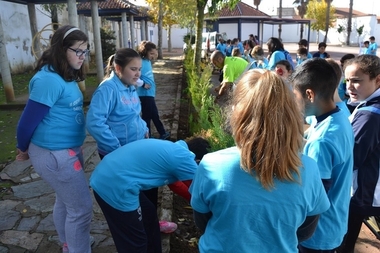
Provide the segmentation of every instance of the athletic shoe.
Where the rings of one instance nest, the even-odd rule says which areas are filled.
[[[159,221],[160,228],[160,232],[165,233],[170,233],[174,232],[177,228],[178,227],[176,223],[167,221]]]
[[[62,252],[65,253],[69,252],[68,245],[67,247],[67,243],[64,243],[62,247]]]
[[[170,132],[165,132],[164,134],[160,135],[160,139],[165,140],[169,138],[171,134]]]

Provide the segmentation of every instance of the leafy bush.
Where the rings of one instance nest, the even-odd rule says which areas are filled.
[[[201,136],[209,141],[211,146],[211,151],[214,151],[233,146],[234,145],[234,141],[231,135],[226,130],[226,116],[224,110],[214,102],[215,97],[209,93],[212,86],[211,82],[212,68],[210,65],[205,66],[200,74],[196,71],[196,67],[193,65],[192,60],[193,51],[191,49],[186,55],[184,65],[186,70],[188,85],[188,92],[189,92],[194,110],[190,117],[190,130],[193,135]]]
[[[184,43],[189,44],[190,41],[190,35],[191,37],[191,42],[190,44],[195,44],[195,38],[196,40],[195,35],[196,34],[192,34],[188,33],[189,34],[184,35],[183,40]]]
[[[111,55],[113,55],[116,51],[116,44],[115,46],[114,40],[116,39],[115,34],[115,32],[109,29],[100,27],[100,31],[101,41],[102,51],[102,55],[104,63]]]

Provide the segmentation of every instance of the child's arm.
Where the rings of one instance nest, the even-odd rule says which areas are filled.
[[[188,180],[184,181],[178,181],[174,183],[168,185],[168,186],[170,189],[171,190],[178,195],[184,198],[188,201],[190,202],[191,196],[189,192],[189,187],[192,181],[193,180]]]

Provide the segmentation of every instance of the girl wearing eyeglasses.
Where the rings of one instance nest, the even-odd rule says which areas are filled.
[[[35,74],[29,84],[29,98],[17,128],[17,160],[26,160],[30,158],[35,171],[55,190],[56,198],[53,213],[53,218],[63,252],[78,253],[91,253],[90,238],[90,224],[92,216],[92,201],[87,180],[84,173],[81,147],[85,138],[85,122],[83,110],[83,96],[76,82],[84,80],[83,62],[88,51],[88,39],[85,33],[73,26],[67,25],[59,28],[51,38],[51,45],[42,55],[38,61],[35,70]]]

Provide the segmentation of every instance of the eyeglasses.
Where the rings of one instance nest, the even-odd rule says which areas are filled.
[[[68,49],[69,49],[74,52],[75,52],[77,57],[81,57],[83,55],[85,56],[89,54],[90,50],[87,49],[85,50],[74,49],[69,47]]]

